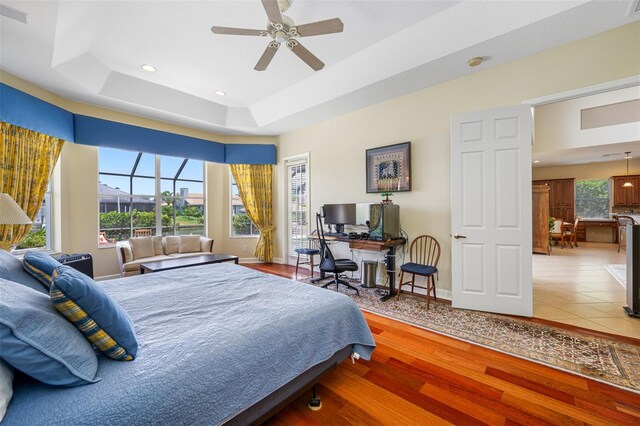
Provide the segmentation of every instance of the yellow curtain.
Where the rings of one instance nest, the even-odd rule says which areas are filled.
[[[50,136],[2,122],[1,124],[2,142],[0,149],[0,192],[9,194],[33,221],[42,204],[53,169],[59,157],[64,141]],[[0,225],[0,248],[6,250],[20,242],[30,231],[32,225]]]
[[[275,228],[273,224],[272,193],[272,165],[231,164],[230,167],[238,189],[241,198],[250,220],[257,226],[260,232],[260,238],[256,247],[255,256],[260,260],[266,262],[272,262],[273,258],[273,232]]]

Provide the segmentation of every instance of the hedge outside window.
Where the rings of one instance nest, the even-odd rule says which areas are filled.
[[[231,236],[259,236],[260,233],[257,227],[252,223],[247,214],[235,181],[230,172],[231,186]]]
[[[139,235],[205,235],[204,161],[165,156],[100,147],[99,200],[100,229],[98,237],[100,245],[108,244]]]

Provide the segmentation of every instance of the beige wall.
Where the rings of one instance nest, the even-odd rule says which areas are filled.
[[[59,187],[54,190],[54,209],[56,216],[54,220],[59,226],[56,236],[55,250],[65,253],[91,252],[94,258],[94,272],[97,277],[112,275],[118,273],[115,247],[99,248],[97,243],[98,223],[98,148],[65,142],[57,170],[59,174]],[[133,115],[67,100],[4,72],[0,72],[0,81],[34,96],[75,113],[208,140],[229,143],[264,143],[277,144],[278,137],[250,137],[219,135]],[[257,238],[230,238],[230,200],[229,167],[223,164],[207,163],[206,167],[207,224],[207,235],[215,239],[214,250],[237,255],[243,258],[252,259]]]
[[[340,202],[377,202],[380,197],[365,193],[365,149],[407,141],[412,141],[413,190],[408,193],[396,193],[392,200],[401,207],[402,226],[412,238],[421,234],[431,234],[439,240],[443,250],[439,266],[440,274],[438,288],[451,289],[450,198],[450,118],[452,113],[519,104],[526,100],[640,74],[640,51],[637,47],[640,36],[640,22],[630,25],[510,63],[492,68],[326,121],[322,123],[281,135],[279,149],[280,158],[306,152],[310,152],[311,209],[314,213],[323,203]],[[277,222],[280,226],[277,235],[280,248],[285,247],[284,216],[281,212]],[[281,174],[277,187],[284,192],[285,183]],[[278,256],[285,257],[284,248]]]
[[[613,176],[625,175],[626,171],[626,164],[623,159],[616,161],[604,162],[574,165],[544,167],[534,167],[532,170],[532,180],[550,179],[573,178],[581,180],[598,179],[607,179]],[[640,158],[634,158],[629,161],[629,174],[640,174]]]

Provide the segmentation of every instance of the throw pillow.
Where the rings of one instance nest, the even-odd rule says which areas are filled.
[[[129,240],[134,260],[155,256],[154,247],[152,237],[136,237]]]
[[[182,235],[184,236],[180,236],[179,245],[179,253],[190,253],[199,252],[201,248],[200,243],[200,235],[190,235],[186,236]]]
[[[128,315],[107,292],[92,279],[70,267],[64,265],[55,269],[53,276],[54,280],[50,290],[51,301],[57,310],[83,333],[99,350],[112,359],[128,361],[135,359],[138,347],[133,324]]]
[[[201,238],[200,246],[200,250],[203,252],[212,252],[212,251],[214,240],[210,238],[204,237]]]
[[[154,252],[156,256],[164,254],[163,249],[163,245],[162,236],[153,236],[152,238],[154,250]]]
[[[75,386],[97,382],[96,376],[98,365],[97,357],[91,345],[78,330],[60,315],[54,308],[46,295],[13,282],[0,279],[0,286],[2,297],[0,297],[0,340],[2,344],[2,359],[16,369],[40,381],[52,385]]]
[[[28,251],[23,258],[23,263],[24,269],[40,282],[48,289],[50,288],[52,281],[52,276],[53,270],[58,266],[62,264],[48,254],[40,251]]]
[[[47,294],[47,289],[39,281],[29,274],[23,269],[23,263],[16,257],[4,250],[0,249],[0,279],[3,279],[12,281],[28,287],[32,289]]]
[[[12,380],[13,382],[13,372],[11,368],[4,362],[0,358],[0,423],[4,417],[8,405],[12,397],[13,393]]]
[[[180,236],[168,236],[163,238],[165,238],[165,251],[167,255],[169,254],[178,253],[179,251],[180,240]]]

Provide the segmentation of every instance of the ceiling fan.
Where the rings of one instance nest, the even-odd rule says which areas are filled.
[[[265,71],[281,44],[284,44],[295,54],[313,69],[317,71],[323,68],[325,64],[308,50],[298,41],[298,37],[304,37],[343,32],[343,23],[339,18],[335,18],[296,26],[292,19],[282,14],[290,7],[292,0],[261,0],[269,20],[266,30],[259,30],[213,26],[211,30],[214,34],[241,35],[271,37],[271,40],[254,68],[258,71]]]

